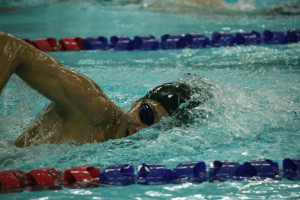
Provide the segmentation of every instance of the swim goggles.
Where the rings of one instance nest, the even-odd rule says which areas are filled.
[[[149,126],[153,124],[154,122],[154,115],[152,110],[150,106],[146,103],[145,102],[145,98],[142,102],[139,113],[139,118],[140,116],[141,121]]]

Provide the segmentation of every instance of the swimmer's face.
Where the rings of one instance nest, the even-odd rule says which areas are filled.
[[[158,122],[163,118],[161,117],[167,117],[169,116],[166,111],[159,103],[155,101],[150,99],[145,99],[147,100],[139,100],[134,103],[128,113],[128,127],[127,131],[126,136],[131,135],[135,133],[144,128],[146,128]]]

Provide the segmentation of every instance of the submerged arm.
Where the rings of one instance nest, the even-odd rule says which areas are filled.
[[[4,33],[0,33],[0,93],[3,88],[12,74],[15,73],[33,88],[60,106],[68,114],[74,114],[74,112],[80,112],[85,114],[90,119],[95,121],[95,123],[102,123],[98,120],[104,120],[112,117],[110,113],[121,110],[114,103],[107,98],[103,92],[94,82],[83,75],[70,70],[64,67],[54,58],[19,39],[11,35]]]

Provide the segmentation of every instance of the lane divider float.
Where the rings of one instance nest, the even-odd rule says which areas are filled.
[[[201,183],[207,181],[211,183],[229,181],[252,180],[250,181],[275,180],[287,179],[290,180],[300,180],[300,158],[287,158],[282,161],[283,166],[283,170],[279,170],[278,163],[268,159],[247,161],[242,164],[234,161],[221,161],[217,160],[210,163],[208,171],[206,169],[206,165],[203,161],[197,162],[184,162],[179,164],[176,168],[172,170],[161,164],[151,163],[143,163],[136,166],[137,174],[135,174],[134,166],[130,164],[126,164],[112,165],[108,167],[102,172],[97,168],[90,166],[71,167],[62,173],[59,169],[54,168],[38,169],[26,173],[18,169],[0,172],[0,193],[21,192],[25,190],[61,190],[62,186],[70,188],[93,188],[101,186],[122,186],[135,184],[148,185],[175,184],[188,183]]]
[[[211,39],[200,33],[176,34],[163,34],[160,41],[152,35],[141,35],[135,36],[132,40],[129,36],[117,35],[110,37],[110,43],[107,38],[102,36],[98,37],[88,37],[84,39],[80,37],[65,37],[59,40],[59,42],[54,38],[40,38],[33,40],[23,39],[28,43],[43,51],[69,51],[92,50],[116,50],[122,51],[126,50],[130,51],[135,50],[143,50],[145,51],[163,49],[165,50],[170,49],[179,49],[188,48],[195,49],[211,47],[227,47],[239,45],[259,45],[264,44],[268,45],[275,44],[279,44],[298,43],[300,40],[300,29],[294,29],[286,32],[275,30],[264,30],[262,34],[256,31],[239,32],[235,34],[227,32],[213,32]]]

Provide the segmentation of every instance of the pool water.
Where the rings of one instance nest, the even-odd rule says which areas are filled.
[[[241,163],[254,159],[273,159],[282,168],[282,159],[287,158],[299,158],[300,126],[300,43],[283,45],[238,46],[226,48],[214,48],[148,51],[101,51],[55,52],[50,53],[65,66],[89,77],[98,84],[107,95],[111,99],[124,110],[128,110],[133,102],[145,95],[147,91],[162,83],[178,80],[183,80],[200,87],[209,85],[214,97],[195,111],[204,111],[206,117],[197,119],[194,123],[184,127],[163,128],[155,126],[145,129],[127,138],[77,146],[66,144],[45,144],[24,148],[17,148],[11,144],[26,128],[49,101],[28,86],[14,74],[0,96],[0,170],[20,169],[26,172],[35,169],[54,167],[63,170],[73,166],[79,166],[87,164],[104,169],[110,165],[126,163],[136,165],[142,163],[161,163],[172,169],[182,162],[203,161],[208,165],[215,160],[233,160]],[[59,1],[34,0],[30,1],[3,1],[0,14],[0,30],[25,38],[54,37],[58,39],[67,36],[98,36],[127,35],[131,37],[142,34],[153,34],[158,38],[165,33],[181,33],[200,32],[210,37],[213,31],[222,31],[233,32],[255,30],[261,32],[266,29],[276,29],[284,31],[300,27],[300,12],[293,5],[296,1],[226,1],[232,7],[226,9],[199,7],[197,9],[183,6],[181,11],[172,4],[172,9],[156,8],[153,4],[160,1],[95,1]],[[300,182],[283,179],[279,181],[230,181],[222,183],[178,184],[152,186],[134,185],[123,187],[101,187],[94,189],[72,189],[64,188],[58,191],[25,191],[21,193],[1,194],[0,199],[189,199],[300,199]],[[275,12],[272,8],[281,5],[290,6],[292,15]]]

